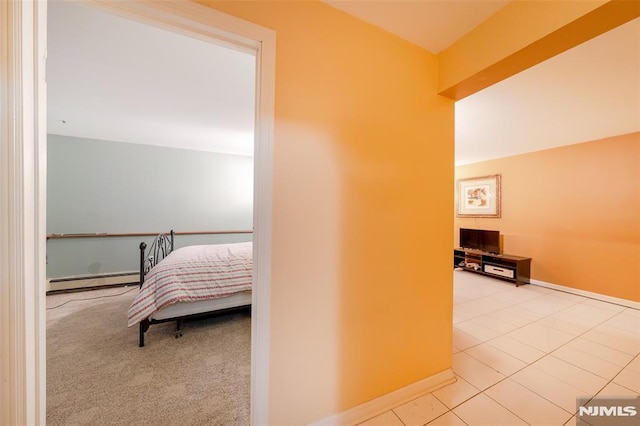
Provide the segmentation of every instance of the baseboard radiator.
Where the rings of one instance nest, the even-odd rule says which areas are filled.
[[[47,279],[47,292],[65,291],[83,289],[123,285],[139,285],[139,271],[127,271],[125,272],[109,273],[53,278]]]

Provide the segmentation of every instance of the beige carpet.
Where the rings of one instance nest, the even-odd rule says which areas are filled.
[[[174,338],[175,323],[153,325],[146,334],[145,348],[138,348],[138,328],[126,328],[126,311],[137,290],[122,294],[127,289],[111,289],[118,295],[87,301],[71,301],[47,312],[47,425],[249,425],[250,355],[250,314],[245,312],[183,324],[183,338]],[[68,299],[92,297],[86,293],[64,296]],[[49,307],[65,302],[48,301]]]

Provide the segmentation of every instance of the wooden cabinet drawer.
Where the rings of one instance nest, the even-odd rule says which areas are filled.
[[[515,278],[515,271],[511,269],[499,267],[493,265],[485,264],[484,267],[484,272],[512,279]]]

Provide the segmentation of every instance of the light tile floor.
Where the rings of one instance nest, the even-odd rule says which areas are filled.
[[[576,424],[576,398],[587,396],[637,396],[640,392],[640,310],[634,309],[532,285],[517,287],[510,283],[462,271],[454,271],[454,288],[453,370],[457,378],[457,382],[395,408],[361,424],[365,426],[480,425],[526,425],[571,426]]]

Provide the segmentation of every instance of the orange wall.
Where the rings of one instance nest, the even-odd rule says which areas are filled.
[[[269,425],[303,425],[347,409],[451,367],[452,300],[451,245],[454,161],[453,132],[453,102],[437,95],[437,67],[436,56],[320,2],[206,2],[212,7],[277,31],[272,266]]]
[[[503,235],[504,252],[512,254],[532,257],[532,278],[541,281],[640,302],[640,193],[640,132],[611,138],[463,166],[456,167],[456,179],[502,173],[502,217],[498,219],[456,218],[454,241],[457,246],[460,227],[500,230]]]

